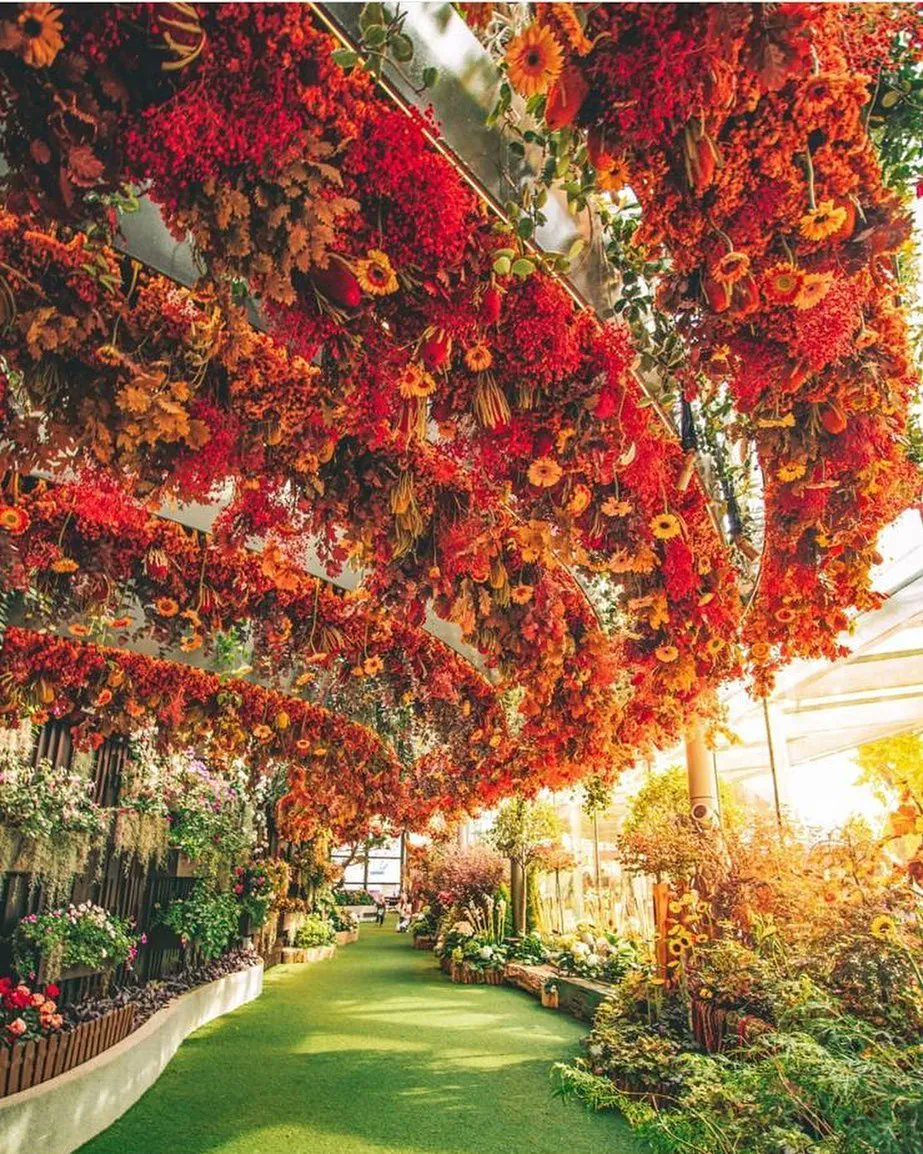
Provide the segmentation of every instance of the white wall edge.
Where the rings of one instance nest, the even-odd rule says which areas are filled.
[[[187,992],[161,1010],[121,1042],[74,1069],[28,1090],[0,1099],[0,1154],[70,1154],[110,1125],[132,1106],[156,1081],[187,1036],[210,1021],[257,998],[262,991],[264,966],[259,963]]]

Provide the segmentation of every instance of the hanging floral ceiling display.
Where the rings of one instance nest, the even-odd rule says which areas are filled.
[[[634,374],[636,336],[622,323],[601,323],[489,215],[435,141],[432,121],[390,102],[303,5],[26,5],[0,9],[6,205],[0,219],[0,464],[7,477],[0,527],[2,575],[36,616],[72,634],[70,642],[8,630],[3,658],[10,715],[43,705],[38,685],[88,733],[126,723],[130,698],[107,716],[96,672],[71,696],[38,669],[63,644],[108,664],[116,652],[73,641],[74,631],[111,641],[142,631],[173,653],[213,657],[218,636],[246,621],[256,669],[279,688],[235,687],[290,718],[323,704],[362,716],[379,699],[424,730],[392,796],[361,796],[347,756],[337,797],[398,819],[620,768],[653,744],[674,740],[694,713],[709,714],[712,691],[748,664],[760,685],[780,659],[831,653],[849,611],[875,603],[867,582],[877,530],[909,501],[913,486],[899,446],[912,381],[890,259],[903,239],[899,203],[883,187],[863,114],[869,87],[827,74],[874,60],[877,46],[822,4],[769,19],[742,5],[709,16],[705,6],[538,6],[539,19],[503,43],[509,78],[555,131],[583,144],[602,183],[624,171],[642,203],[644,244],[664,246],[673,262],[658,292],[691,350],[687,388],[729,392],[741,434],[755,439],[765,482],[765,545],[756,601],[749,606],[689,452],[660,417]],[[190,235],[206,275],[191,289],[148,271],[118,251],[118,222],[143,186],[178,239]],[[493,672],[494,686],[422,630],[428,606],[453,625]],[[157,515],[164,501],[220,504],[208,538]],[[362,593],[344,596],[302,570],[315,549],[331,574],[359,565]],[[313,767],[292,757],[292,794],[309,810]],[[286,760],[294,729],[260,717]],[[211,726],[212,749],[229,739],[225,725]],[[213,675],[176,666],[178,679]]]

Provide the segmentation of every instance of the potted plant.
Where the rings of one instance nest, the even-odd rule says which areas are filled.
[[[147,938],[134,935],[129,922],[92,903],[84,902],[24,918],[20,923],[14,936],[14,965],[22,977],[41,972],[44,980],[72,978],[102,971],[108,975],[118,966],[134,959],[138,948]]]
[[[559,1008],[559,993],[558,986],[554,979],[549,978],[543,983],[541,991],[541,1003],[543,1007],[556,1009]]]

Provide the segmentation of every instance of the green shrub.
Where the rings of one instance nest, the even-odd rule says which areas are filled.
[[[304,949],[335,944],[335,931],[330,921],[318,915],[312,914],[306,916],[305,920],[295,935],[294,944],[296,948]]]

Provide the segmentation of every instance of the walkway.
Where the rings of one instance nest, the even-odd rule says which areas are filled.
[[[526,995],[506,988],[452,985],[436,968],[431,954],[412,951],[408,939],[392,930],[363,927],[360,942],[340,950],[335,960],[302,967],[278,967],[268,971],[263,997],[201,1029],[187,1040],[155,1086],[116,1124],[82,1149],[80,1154],[636,1154],[627,1126],[612,1115],[591,1115],[581,1106],[551,1097],[550,1064],[575,1052],[585,1027],[563,1015],[543,1009]]]

